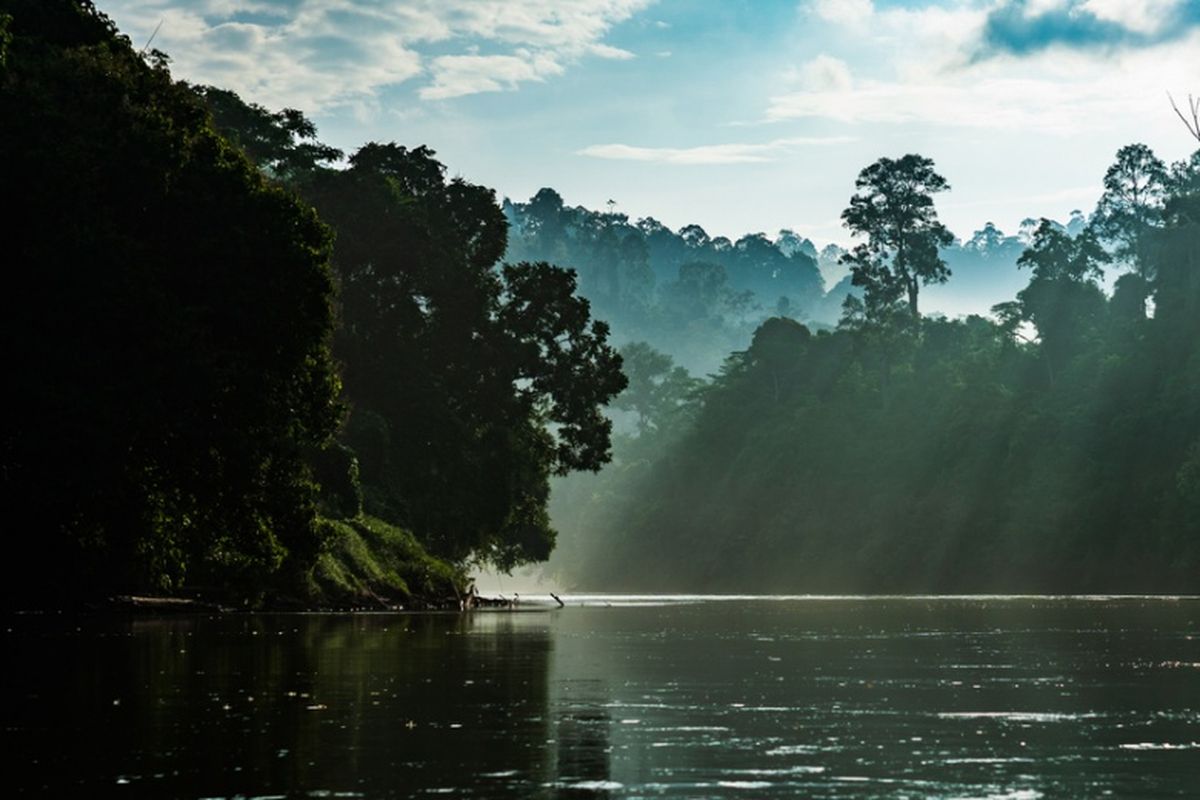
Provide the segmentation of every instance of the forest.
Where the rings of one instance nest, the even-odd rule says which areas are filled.
[[[551,475],[596,468],[609,458],[611,424],[600,408],[626,385],[607,327],[576,294],[574,273],[543,262],[498,263],[507,243],[507,223],[492,190],[447,176],[429,148],[366,143],[335,169],[341,153],[316,141],[314,126],[298,111],[267,112],[226,91],[172,80],[165,53],[138,51],[88,2],[7,0],[0,7],[0,145],[5,153],[0,180],[15,203],[4,217],[9,285],[3,301],[5,360],[20,390],[0,433],[0,489],[9,508],[24,508],[23,560],[11,562],[3,590],[12,604],[68,603],[119,594],[196,592],[243,605],[399,600],[420,605],[455,595],[473,560],[506,566],[547,557],[555,539],[545,509]]]
[[[3,592],[9,606],[67,604],[127,593],[202,594],[238,604],[301,607],[362,602],[432,604],[460,592],[473,566],[507,569],[551,558],[564,584],[595,589],[808,592],[1191,591],[1200,572],[1200,155],[1168,165],[1142,144],[1118,151],[1095,209],[1062,222],[1029,219],[1011,236],[990,224],[960,241],[938,219],[934,200],[951,185],[924,156],[883,157],[862,169],[842,216],[851,245],[818,247],[791,229],[735,239],[570,205],[551,187],[520,203],[448,173],[431,146],[368,142],[349,154],[324,144],[302,110],[269,110],[222,88],[173,80],[167,53],[135,48],[99,10],[84,0],[0,0],[0,182],[14,199],[3,220],[10,285],[1,302],[13,403],[0,428],[0,493],[15,514],[23,558],[10,561]]]
[[[949,319],[919,311],[925,289],[956,279],[945,255],[953,237],[938,220],[932,196],[950,188],[926,158],[881,159],[863,170],[842,219],[863,241],[842,257],[859,292],[845,296],[841,319],[833,331],[779,315],[760,324],[746,348],[731,354],[710,381],[696,381],[668,355],[641,341],[623,348],[631,385],[615,404],[634,413],[637,423],[618,437],[614,463],[598,476],[566,479],[555,494],[554,513],[567,535],[559,565],[565,578],[588,588],[684,591],[781,592],[1194,592],[1200,572],[1200,153],[1168,167],[1142,144],[1122,147],[1104,177],[1105,190],[1085,225],[1040,221],[1016,261],[1026,285],[990,313]]]

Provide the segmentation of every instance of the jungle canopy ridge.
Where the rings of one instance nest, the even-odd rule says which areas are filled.
[[[836,329],[775,315],[758,326],[747,349],[733,353],[709,380],[696,380],[666,353],[642,341],[623,347],[631,386],[615,403],[635,416],[616,439],[614,464],[594,478],[569,478],[556,488],[552,512],[564,532],[564,551],[556,558],[561,577],[584,589],[841,593],[850,592],[1195,592],[1200,584],[1200,151],[1173,166],[1162,163],[1144,144],[1122,147],[1104,177],[1105,190],[1088,222],[1068,227],[1047,219],[1032,225],[1016,265],[1026,282],[1013,299],[995,304],[990,318],[921,316],[917,302],[922,288],[955,278],[942,257],[951,252],[930,200],[948,184],[923,157],[884,158],[863,170],[843,220],[866,241],[842,255],[852,286]],[[1100,282],[1116,274],[1109,294]]]

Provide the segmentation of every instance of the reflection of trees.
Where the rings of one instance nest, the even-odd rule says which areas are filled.
[[[7,726],[23,737],[9,752],[24,762],[13,783],[17,789],[87,794],[125,778],[130,796],[224,796],[264,794],[300,795],[315,790],[364,792],[367,796],[406,796],[432,788],[473,787],[486,796],[524,796],[550,780],[547,668],[551,646],[545,625],[496,613],[463,617],[456,615],[264,615],[107,622],[87,621],[83,629],[52,636],[30,623],[28,639],[40,645],[21,648],[22,663],[11,684],[23,687]]]
[[[609,793],[605,787],[610,780],[610,756],[611,750],[609,734],[611,721],[607,706],[610,698],[605,681],[595,679],[564,681],[557,703],[556,764],[557,783],[563,787],[562,795],[568,797],[608,797]]]

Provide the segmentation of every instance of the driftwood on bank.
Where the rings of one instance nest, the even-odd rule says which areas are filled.
[[[460,610],[487,609],[519,609],[532,610],[548,607],[544,602],[538,602],[522,601],[519,594],[515,593],[511,598],[500,595],[489,597],[477,594],[474,585],[470,585],[467,593],[460,598]],[[557,608],[565,608],[565,603],[551,591],[550,595],[557,604]]]
[[[187,598],[154,596],[120,595],[109,598],[108,607],[113,610],[128,611],[157,614],[223,612],[230,609],[214,603]]]

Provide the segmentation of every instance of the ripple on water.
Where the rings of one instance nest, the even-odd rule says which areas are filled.
[[[608,791],[622,791],[626,786],[621,782],[609,780],[584,780],[575,782],[552,782],[543,784],[543,788],[564,789],[579,791],[603,792]]]
[[[819,774],[826,771],[826,767],[817,765],[797,765],[788,767],[772,769],[766,768],[727,769],[724,774],[731,775],[758,776],[790,776],[808,774]]]
[[[1101,715],[1093,713],[1029,712],[999,711],[970,711],[968,712],[938,712],[937,717],[944,719],[999,719],[1004,721],[1021,722],[1065,722],[1096,718]]]
[[[771,756],[807,755],[838,750],[842,748],[837,747],[812,745],[785,745],[772,748],[765,751],[764,755]]]

